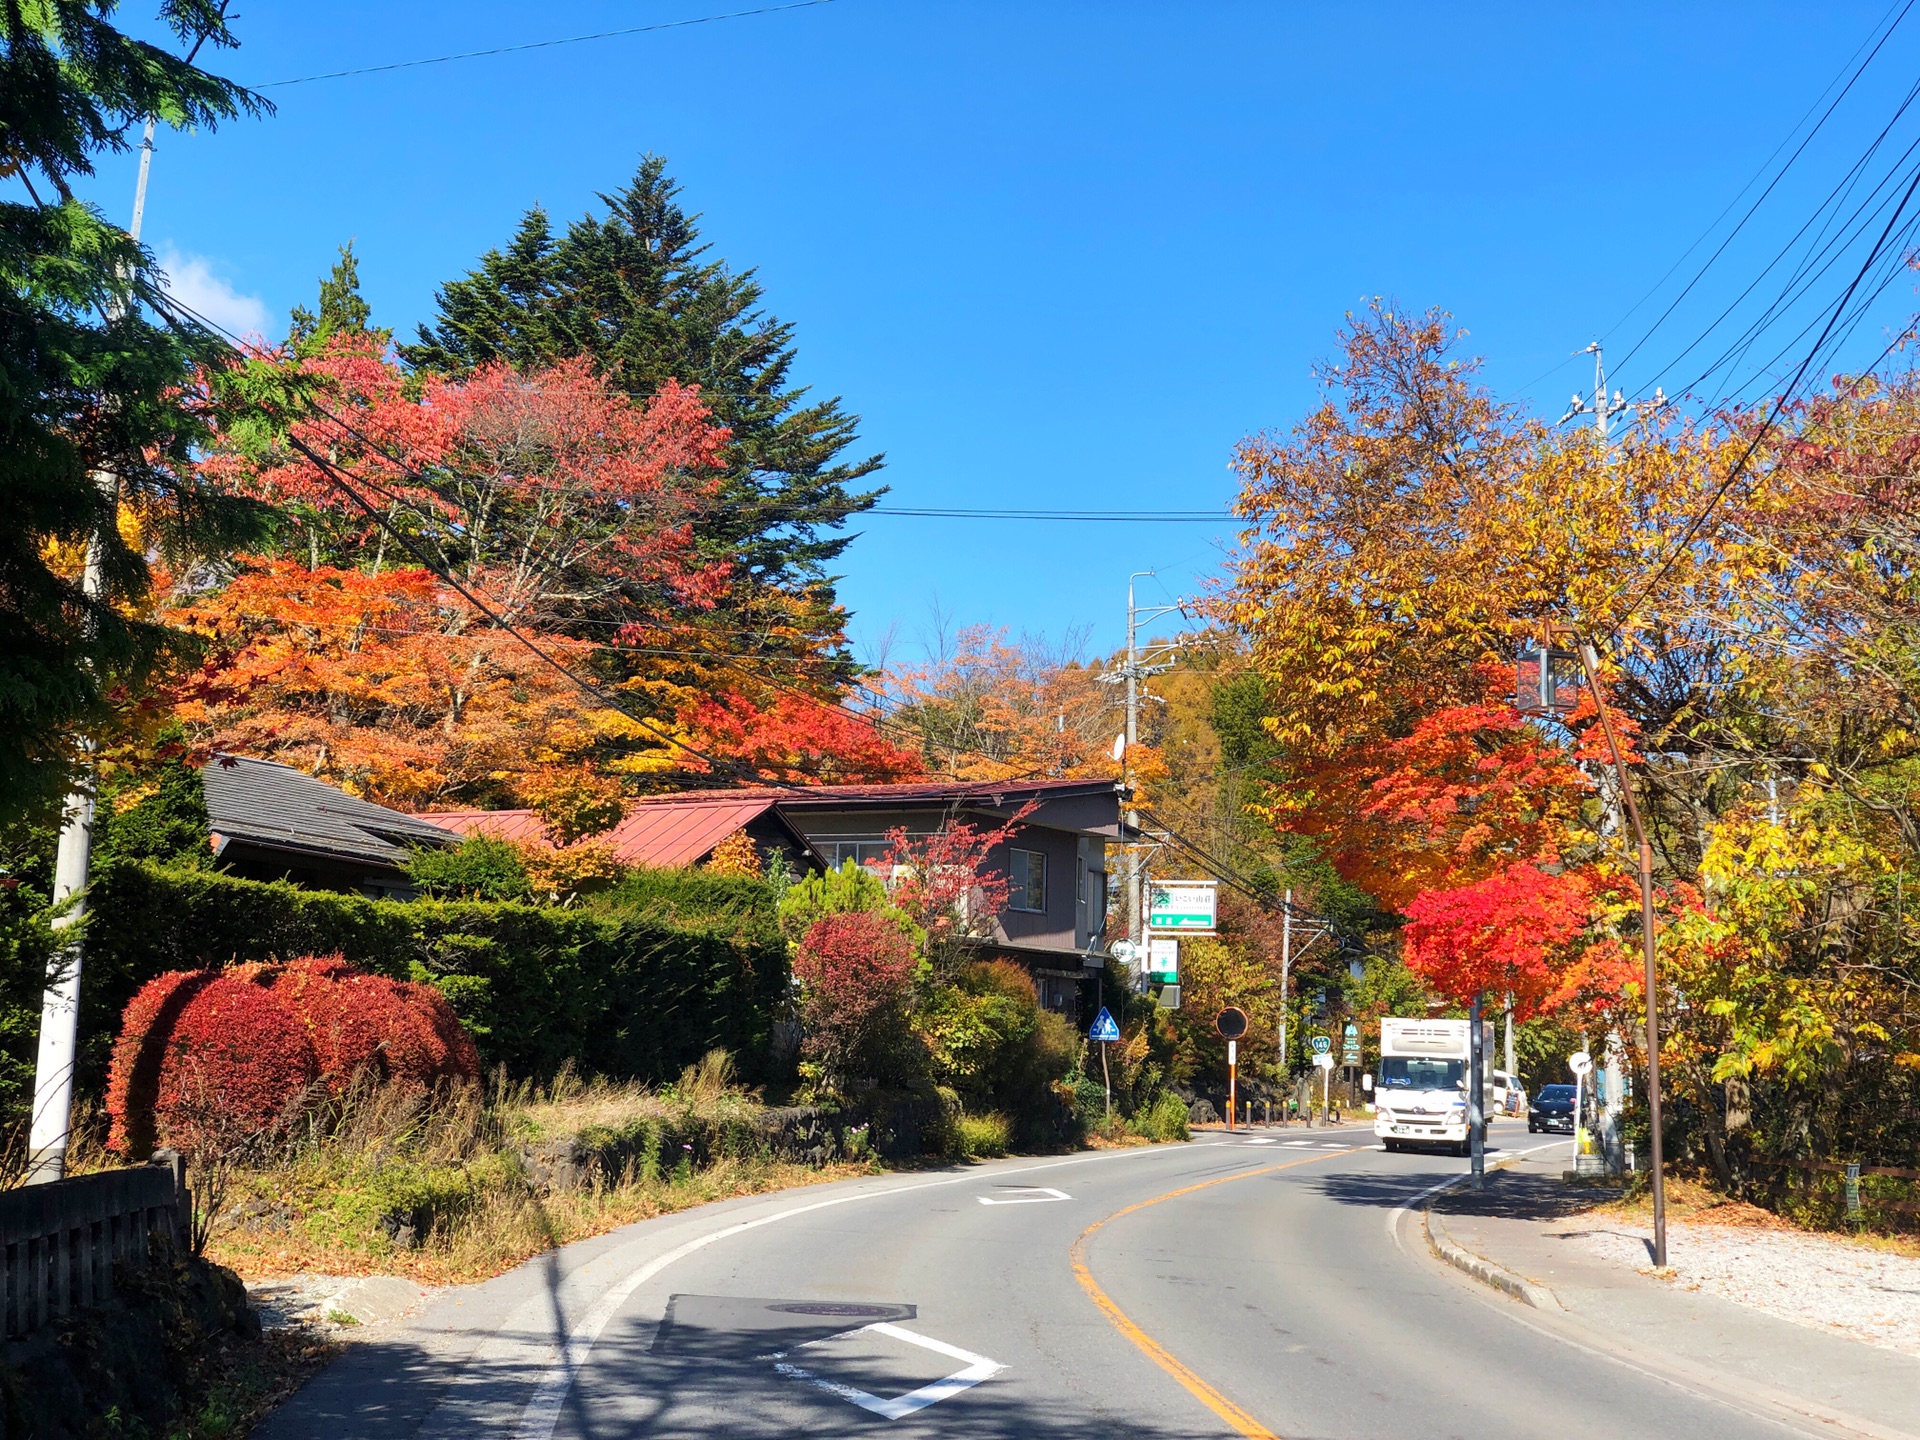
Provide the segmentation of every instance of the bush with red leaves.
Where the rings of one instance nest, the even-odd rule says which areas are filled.
[[[913,948],[896,923],[878,912],[863,911],[823,915],[811,925],[794,954],[793,972],[801,987],[801,1011],[805,1033],[804,1053],[821,1067],[823,1081],[833,1089],[852,1077],[890,1081],[902,1042],[910,1036],[904,1009],[917,962]]]
[[[426,1089],[450,1080],[478,1078],[479,1064],[472,1042],[437,990],[360,972],[337,956],[161,975],[141,990],[129,1005],[114,1052],[109,1081],[110,1148],[127,1157],[142,1157],[161,1141],[191,1152],[223,1151],[285,1127],[319,1086],[337,1097],[360,1074]]]

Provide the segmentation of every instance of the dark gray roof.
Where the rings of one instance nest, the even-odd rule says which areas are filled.
[[[362,800],[291,767],[251,757],[216,755],[202,771],[210,828],[216,835],[278,849],[364,862],[392,868],[404,866],[408,845],[457,845],[460,836],[426,821]]]

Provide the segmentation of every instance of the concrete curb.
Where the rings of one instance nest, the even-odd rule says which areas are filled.
[[[1536,1309],[1565,1313],[1565,1308],[1551,1289],[1533,1282],[1461,1247],[1447,1235],[1443,1221],[1436,1231],[1434,1214],[1429,1206],[1423,1217],[1423,1226],[1430,1249],[1437,1257],[1475,1279]]]

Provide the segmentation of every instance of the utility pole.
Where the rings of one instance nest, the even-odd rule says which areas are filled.
[[[69,1139],[77,1036],[82,945],[77,934],[64,938],[85,915],[95,803],[94,780],[89,759],[77,784],[66,796],[56,854],[52,901],[55,914],[52,925],[57,941],[43,998],[29,1139],[28,1185],[63,1179]],[[154,117],[146,118],[129,236],[137,243],[142,227],[155,130]],[[97,603],[106,597],[104,539],[98,527],[89,539],[82,577],[82,593]],[[114,525],[118,499],[117,477],[110,471],[98,470],[91,476],[103,500],[103,525]],[[114,300],[106,313],[110,324],[125,313]],[[91,756],[93,741],[81,737],[82,753]]]
[[[1139,823],[1138,809],[1130,807],[1133,794],[1131,779],[1132,752],[1137,741],[1139,681],[1137,654],[1137,615],[1134,580],[1150,572],[1129,574],[1125,683],[1126,687],[1123,762],[1123,780],[1127,785],[1130,806],[1127,817],[1129,830],[1137,836]],[[1129,848],[1129,905],[1128,934],[1137,951],[1144,943],[1144,917],[1142,886],[1143,866],[1139,846],[1135,844]]]
[[[1279,1047],[1279,1066],[1283,1081],[1290,1079],[1289,1060],[1289,1010],[1290,980],[1293,890],[1290,886],[1285,893],[1282,938],[1282,968],[1278,1043]]]
[[[1146,658],[1141,655],[1138,634],[1140,622],[1188,610],[1185,603],[1143,608],[1136,604],[1134,580],[1154,576],[1154,570],[1129,574],[1127,596],[1126,660],[1119,673],[1109,671],[1100,677],[1105,683],[1125,683],[1125,724],[1122,749],[1123,779],[1131,796],[1131,753],[1139,737],[1139,708],[1142,682],[1150,675],[1171,667],[1171,660],[1163,658],[1178,646],[1170,644],[1152,646]],[[1127,935],[1139,955],[1145,955],[1146,922],[1144,854],[1136,838],[1130,838],[1128,853],[1127,893]],[[1140,820],[1138,809],[1130,805],[1125,817],[1131,837],[1137,837]]]
[[[1469,1092],[1467,1114],[1469,1133],[1471,1188],[1476,1191],[1485,1188],[1485,1121],[1484,1104],[1485,1048],[1483,1026],[1483,994],[1476,992],[1470,1010]]]
[[[1512,995],[1509,991],[1504,997],[1504,1069],[1509,1078],[1509,1086],[1513,1085],[1516,1069],[1516,1061]]]
[[[1592,354],[1595,358],[1595,379],[1592,403],[1577,393],[1572,396],[1569,408],[1556,424],[1565,424],[1576,416],[1590,414],[1594,417],[1593,426],[1598,437],[1604,444],[1609,438],[1612,419],[1636,410],[1657,411],[1667,404],[1663,389],[1657,387],[1652,402],[1627,402],[1617,389],[1610,401],[1607,396],[1602,346],[1597,339],[1575,354]]]

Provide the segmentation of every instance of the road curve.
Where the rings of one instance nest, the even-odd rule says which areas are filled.
[[[1557,1338],[1388,1231],[1391,1213],[1463,1171],[1465,1161],[1383,1153],[1363,1128],[1206,1136],[1186,1144],[856,1181],[738,1201],[645,1223],[535,1262],[499,1281],[451,1296],[403,1334],[359,1344],[255,1433],[266,1439],[500,1436],[545,1440],[638,1436],[1162,1437],[1247,1436],[1606,1440],[1647,1434],[1695,1440],[1806,1433]],[[1518,1149],[1539,1143],[1512,1125],[1495,1138]]]

